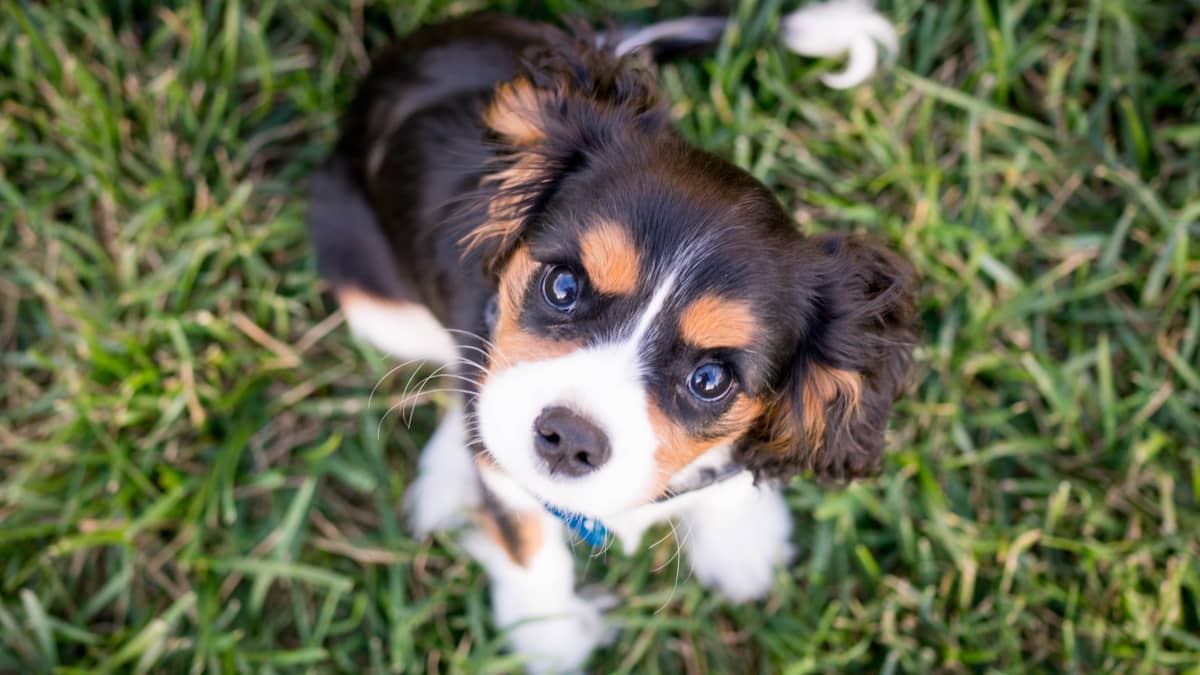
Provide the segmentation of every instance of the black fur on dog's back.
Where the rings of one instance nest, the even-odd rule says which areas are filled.
[[[426,28],[398,41],[375,58],[342,121],[342,132],[333,154],[314,174],[310,230],[317,245],[319,272],[334,285],[351,286],[387,300],[425,304],[446,327],[478,332],[482,309],[491,290],[481,277],[478,259],[464,259],[459,241],[486,214],[464,203],[464,195],[474,195],[494,153],[479,119],[497,83],[513,78],[521,67],[521,51],[557,32],[550,27],[498,15],[478,14]],[[448,279],[440,270],[453,270],[457,276]],[[427,264],[430,251],[436,256],[436,264]]]

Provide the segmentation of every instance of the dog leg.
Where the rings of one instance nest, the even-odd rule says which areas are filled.
[[[480,504],[480,493],[476,471],[468,445],[465,416],[460,403],[456,402],[448,408],[436,431],[422,450],[416,478],[406,490],[405,500],[410,522],[416,536],[423,537],[435,531],[443,531],[466,524],[468,515]]]
[[[312,202],[309,213],[309,228],[317,253],[319,272],[333,287],[351,330],[357,337],[398,358],[444,363],[454,360],[459,355],[454,340],[424,304],[417,301],[419,297],[396,260],[371,207],[352,180],[345,160],[334,158],[315,170],[311,179]]]
[[[778,488],[754,486],[751,480],[736,480],[710,489],[711,493],[691,505],[682,515],[680,534],[697,580],[718,590],[734,603],[765,597],[772,584],[774,570],[791,559],[791,516]]]
[[[584,598],[576,593],[574,587],[574,564],[560,523],[548,514],[537,510],[502,514],[483,510],[480,527],[466,535],[462,543],[469,553],[483,565],[489,577],[494,621],[498,629],[506,631],[513,651],[526,659],[526,669],[534,674],[578,672],[594,648],[612,640],[616,631],[603,620],[603,611],[613,606],[607,598]]]
[[[425,306],[417,303],[388,300],[360,291],[353,287],[338,288],[337,296],[351,331],[356,337],[397,358],[419,360],[437,364],[450,362],[457,358],[458,350],[450,334]]]

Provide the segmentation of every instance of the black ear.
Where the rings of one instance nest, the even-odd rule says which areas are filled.
[[[806,239],[800,246],[795,295],[804,310],[796,351],[784,373],[779,387],[745,449],[747,464],[761,475],[783,479],[807,470],[820,479],[842,481],[868,475],[877,469],[882,455],[885,427],[894,403],[907,386],[916,334],[914,302],[915,275],[909,263],[890,250],[865,240],[838,235],[827,235]]]
[[[667,126],[668,114],[658,100],[653,78],[631,59],[620,58],[609,51],[595,47],[595,37],[584,27],[577,27],[574,35],[556,32],[525,54],[523,73],[499,85],[483,113],[484,128],[495,143],[495,167],[483,181],[488,217],[464,238],[465,247],[483,250],[485,267],[494,274],[510,254],[530,223],[553,197],[562,180],[587,166],[597,152],[619,152],[622,145],[636,141],[639,134],[655,132]]]

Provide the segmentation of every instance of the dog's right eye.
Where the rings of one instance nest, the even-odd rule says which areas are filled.
[[[733,377],[728,367],[719,363],[711,362],[702,365],[695,369],[689,377],[689,390],[699,399],[710,402],[719,400],[725,396],[731,388]]]
[[[547,303],[555,309],[564,312],[568,312],[572,310],[577,302],[580,290],[580,281],[572,270],[566,266],[558,265],[549,268],[543,280],[542,288],[544,297]]]

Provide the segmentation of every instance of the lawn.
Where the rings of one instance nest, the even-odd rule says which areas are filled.
[[[661,78],[685,136],[739,163],[771,186],[805,231],[867,231],[904,251],[920,270],[924,336],[912,393],[897,407],[882,475],[836,491],[798,479],[787,492],[796,515],[797,558],[764,604],[730,607],[694,582],[671,541],[631,555],[577,556],[581,580],[618,590],[620,639],[592,660],[595,673],[1200,672],[1200,6],[1196,2],[889,0],[879,6],[901,29],[897,63],[867,85],[840,93],[819,84],[840,63],[790,56],[773,41],[782,2],[741,3],[737,27],[713,55],[664,67]],[[483,6],[482,0],[190,2],[169,9],[138,0],[76,0],[42,4],[0,0],[0,650],[0,672],[508,672],[514,667],[488,617],[486,579],[450,537],[409,539],[401,506],[419,448],[436,422],[441,392],[384,416],[418,380],[382,355],[353,341],[317,278],[305,231],[306,175],[334,141],[337,118],[373,48],[421,23]],[[573,13],[641,22],[688,11],[684,1],[509,2],[491,4],[530,17]]]

